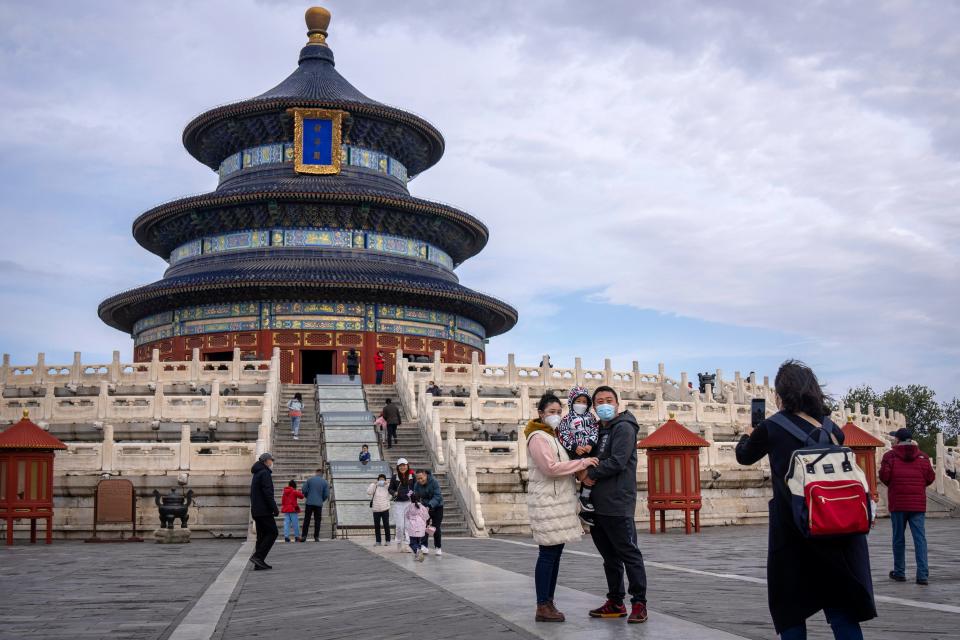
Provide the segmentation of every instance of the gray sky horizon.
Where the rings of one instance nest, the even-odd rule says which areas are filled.
[[[578,355],[593,369],[609,357],[619,369],[638,359],[644,372],[664,361],[670,376],[719,368],[772,375],[781,361],[796,356],[810,363],[837,397],[852,385],[928,384],[943,401],[960,394],[960,64],[960,3],[932,1],[836,2],[506,2],[336,0],[322,4],[334,12],[328,39],[341,74],[367,96],[421,115],[442,131],[447,145],[440,163],[409,183],[412,195],[455,205],[488,224],[491,240],[483,252],[456,270],[463,284],[506,300],[521,312],[518,327],[488,344],[488,360],[536,363],[543,352],[565,367]],[[80,349],[86,361],[108,359],[113,348],[129,361],[133,341],[99,321],[95,308],[106,296],[160,279],[166,264],[133,241],[130,224],[142,212],[168,200],[215,189],[217,176],[188,155],[179,140],[185,123],[208,108],[258,95],[292,72],[306,35],[302,16],[310,2],[234,0],[165,2],[0,2],[0,140],[3,146],[0,210],[4,239],[0,265],[0,350],[27,364],[41,351],[60,363]]]

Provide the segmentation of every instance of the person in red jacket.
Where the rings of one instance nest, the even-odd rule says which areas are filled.
[[[894,570],[888,574],[891,579],[898,582],[905,582],[905,528],[909,524],[914,543],[917,567],[916,584],[927,585],[929,576],[925,531],[926,487],[934,482],[935,474],[929,457],[922,453],[916,443],[912,441],[912,434],[909,429],[902,428],[889,434],[894,437],[895,443],[891,450],[883,455],[879,476],[881,482],[888,487],[888,503],[893,533]]]
[[[374,360],[376,375],[376,384],[382,384],[383,380],[385,362],[382,350],[376,353]]]
[[[304,494],[297,488],[297,484],[295,480],[291,479],[288,484],[283,490],[281,502],[281,511],[284,515],[284,536],[285,542],[290,543],[290,530],[292,529],[295,542],[302,542],[304,539],[298,536],[300,530],[299,525],[299,516],[300,508],[297,501],[304,498]]]

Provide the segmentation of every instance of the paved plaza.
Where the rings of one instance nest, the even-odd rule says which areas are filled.
[[[0,550],[0,638],[224,639],[293,637],[326,638],[548,638],[693,638],[704,639],[775,638],[767,609],[764,579],[766,527],[706,528],[701,535],[669,534],[639,537],[648,564],[650,621],[629,627],[621,620],[589,620],[585,609],[600,604],[604,590],[601,564],[588,537],[566,549],[556,601],[569,620],[561,625],[532,622],[534,604],[532,576],[537,551],[530,538],[447,539],[443,557],[430,556],[421,564],[392,548],[376,548],[365,538],[302,544],[278,543],[269,559],[275,570],[253,572],[246,561],[251,545],[237,541],[196,541],[188,545],[54,543],[51,547],[22,545]],[[864,625],[865,638],[956,638],[960,627],[960,549],[957,544],[958,520],[928,520],[932,583],[927,587],[889,582],[889,522],[883,520],[870,538],[879,618]],[[810,622],[810,638],[832,638],[822,618]]]

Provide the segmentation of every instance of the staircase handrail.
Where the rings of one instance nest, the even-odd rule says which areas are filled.
[[[448,429],[448,436],[445,443],[447,466],[447,477],[450,481],[451,488],[459,499],[464,508],[467,523],[474,537],[488,537],[483,515],[480,496],[477,485],[477,479],[475,470],[469,461],[464,451],[465,441],[456,437],[456,429],[454,425],[450,425]]]
[[[329,491],[328,504],[328,514],[330,518],[331,526],[331,539],[335,539],[338,527],[336,511],[336,501],[334,485],[332,474],[332,469],[329,461],[325,460],[324,465],[325,475],[327,479]]]

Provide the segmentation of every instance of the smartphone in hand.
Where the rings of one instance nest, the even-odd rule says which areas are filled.
[[[756,429],[765,419],[766,405],[765,399],[761,398],[755,398],[751,400],[751,425],[752,429]]]

